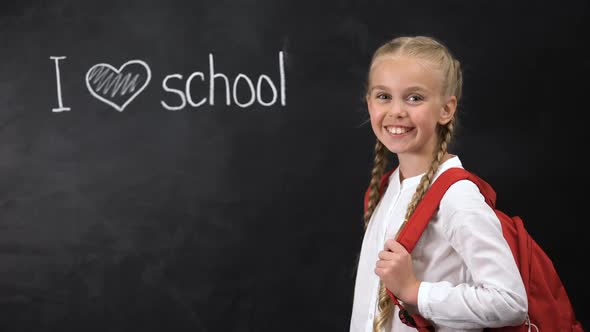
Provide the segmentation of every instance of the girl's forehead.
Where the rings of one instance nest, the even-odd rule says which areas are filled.
[[[434,69],[434,62],[414,56],[410,55],[388,54],[383,54],[376,57],[373,61],[373,66],[379,63],[388,62],[395,62],[407,64],[416,64],[423,67],[427,68]]]
[[[435,90],[442,84],[442,76],[439,69],[431,62],[408,56],[384,56],[377,57],[372,64],[369,77],[371,85],[376,84],[395,87],[413,84],[425,85],[428,89]]]

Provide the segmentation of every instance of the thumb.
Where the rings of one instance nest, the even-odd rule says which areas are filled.
[[[385,250],[398,253],[408,253],[408,252],[404,246],[400,243],[394,239],[390,239],[386,241],[385,246]]]

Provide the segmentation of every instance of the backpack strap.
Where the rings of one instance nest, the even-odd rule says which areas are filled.
[[[428,223],[438,208],[440,201],[450,186],[456,182],[462,180],[467,179],[475,183],[484,197],[487,204],[494,208],[496,203],[496,194],[492,187],[486,182],[474,174],[462,168],[456,167],[448,169],[438,176],[427,192],[422,200],[419,204],[404,228],[399,232],[398,241],[411,253]],[[379,195],[382,196],[389,182],[389,178],[396,168],[393,168],[383,175],[380,180]],[[368,188],[364,197],[364,207],[366,212],[370,194],[370,188]]]
[[[428,190],[408,221],[400,231],[398,235],[397,241],[405,247],[407,251],[411,253],[438,207],[442,198],[451,185],[458,181],[467,179],[475,183],[484,197],[487,204],[494,208],[496,201],[496,194],[492,187],[486,182],[472,173],[460,167],[452,167],[440,174]],[[409,326],[414,327],[420,332],[429,332],[434,331],[434,327],[424,318],[418,314],[410,314],[403,306],[389,289],[386,290],[392,300],[393,304],[399,307],[399,312],[400,320],[405,324]],[[380,185],[380,196],[383,195],[385,187],[388,185],[389,178],[395,168],[388,172],[381,178]],[[365,194],[365,212],[367,207],[370,191],[370,187]]]
[[[494,208],[496,200],[496,193],[489,184],[472,173],[462,168],[456,167],[448,169],[439,175],[416,208],[410,219],[399,233],[397,241],[401,243],[409,253],[413,250],[432,217],[437,210],[442,198],[451,185],[458,181],[467,179],[475,183],[484,197],[487,204]]]

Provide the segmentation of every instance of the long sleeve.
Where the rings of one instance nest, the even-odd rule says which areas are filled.
[[[471,274],[473,282],[454,284],[448,281],[422,282],[418,296],[418,310],[422,316],[434,322],[436,325],[459,329],[468,329],[517,325],[523,322],[526,317],[528,306],[525,288],[510,249],[502,234],[501,224],[494,212],[485,202],[476,185],[468,180],[463,180],[452,185],[444,196],[439,209],[439,219],[443,224],[444,233],[453,248],[463,260]]]

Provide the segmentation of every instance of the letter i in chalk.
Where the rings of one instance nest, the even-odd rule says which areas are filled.
[[[50,59],[54,60],[55,64],[56,78],[57,91],[58,107],[52,109],[52,112],[60,112],[69,111],[72,110],[68,107],[64,107],[63,104],[62,99],[61,82],[60,73],[59,60],[65,59],[67,57],[63,56],[51,56]]]

